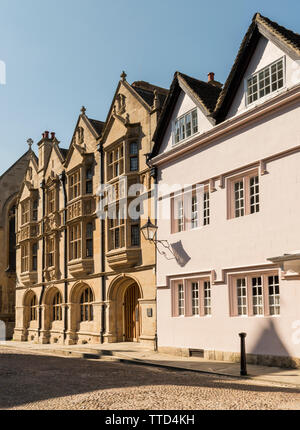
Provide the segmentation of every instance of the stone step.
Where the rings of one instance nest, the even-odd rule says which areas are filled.
[[[123,357],[119,357],[119,353],[114,351],[106,350],[102,350],[91,348],[81,348],[83,349],[78,348],[74,349],[62,348],[47,348],[42,352],[49,352],[47,353],[68,357],[87,359],[94,359],[106,361],[121,361]]]

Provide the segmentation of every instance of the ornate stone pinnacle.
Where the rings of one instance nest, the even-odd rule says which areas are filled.
[[[126,81],[127,74],[126,74],[124,70],[120,76],[123,82]]]
[[[34,142],[33,141],[30,137],[27,141],[27,143],[29,147],[30,151],[31,149],[31,148]]]
[[[160,103],[157,90],[155,88],[154,93],[154,99],[152,109],[155,110],[160,109]]]
[[[83,106],[82,105],[81,111],[82,115],[85,115],[86,111],[86,108]]]

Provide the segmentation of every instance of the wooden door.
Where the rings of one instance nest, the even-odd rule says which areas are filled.
[[[137,341],[139,337],[139,303],[138,305],[139,292],[138,287],[135,283],[127,288],[124,299],[124,303],[125,331],[125,341]]]

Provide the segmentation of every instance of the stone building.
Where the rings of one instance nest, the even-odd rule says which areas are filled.
[[[68,344],[125,341],[140,341],[153,345],[155,341],[156,321],[155,248],[140,237],[140,225],[150,214],[148,198],[153,182],[146,159],[152,148],[152,138],[161,108],[168,91],[139,80],[130,86],[123,72],[115,94],[105,123],[88,118],[83,107],[75,129],[69,149],[61,149],[54,133],[45,132],[38,145],[38,159],[32,155],[17,202],[17,260],[16,323],[13,339],[44,343],[63,343]],[[131,202],[127,197],[126,189],[132,184],[145,187],[139,190],[141,201],[140,212],[135,219],[126,218],[127,209]],[[98,190],[102,183],[105,200],[105,205]]]
[[[0,252],[0,321],[4,322],[6,329],[6,338],[11,339],[15,320],[15,299],[16,277],[16,260],[15,243],[16,239],[15,226],[15,215],[17,198],[21,183],[33,152],[29,149],[26,153],[9,168],[0,178],[0,241],[1,245]]]
[[[140,226],[147,221],[148,217],[155,216],[152,208],[151,192],[153,185],[150,168],[147,164],[147,158],[152,149],[152,138],[162,106],[168,91],[142,81],[135,82],[130,85],[126,80],[126,74],[123,72],[107,117],[100,143],[100,147],[103,154],[103,180],[105,184],[106,201],[104,208],[106,214],[104,231],[105,267],[106,280],[103,295],[106,301],[105,312],[105,340],[109,342],[130,341],[139,341],[153,346],[156,338],[156,298],[155,275],[155,246],[147,242],[140,233]],[[139,204],[132,202],[139,195]]]
[[[299,250],[300,184],[299,164],[300,160],[299,136],[300,90],[300,36],[259,14],[255,14],[222,90],[217,89],[212,72],[207,82],[176,73],[154,137],[155,143],[151,161],[157,170],[159,185],[168,183],[173,190],[159,190],[157,240],[166,240],[175,248],[180,244],[184,262],[179,257],[167,261],[162,255],[157,255],[158,342],[160,350],[201,356],[219,360],[238,359],[240,348],[239,333],[246,333],[248,361],[253,363],[300,365],[299,329],[300,311],[300,254]],[[160,216],[167,212],[168,217]]]
[[[54,133],[45,132],[38,144],[38,158],[31,158],[17,202],[17,266],[18,282],[16,292],[16,324],[14,334],[14,340],[31,341],[45,343],[60,343],[73,344],[77,342],[98,342],[100,334],[100,246],[99,220],[96,215],[96,193],[100,171],[100,162],[97,142],[103,127],[103,123],[89,118],[85,115],[85,107],[78,119],[69,149],[61,149]]]

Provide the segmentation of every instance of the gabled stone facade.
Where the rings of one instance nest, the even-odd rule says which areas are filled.
[[[0,241],[1,245],[0,254],[0,320],[4,322],[6,329],[6,338],[11,339],[15,321],[15,299],[16,277],[15,232],[15,215],[17,196],[26,170],[30,159],[34,155],[30,149],[0,177]]]

